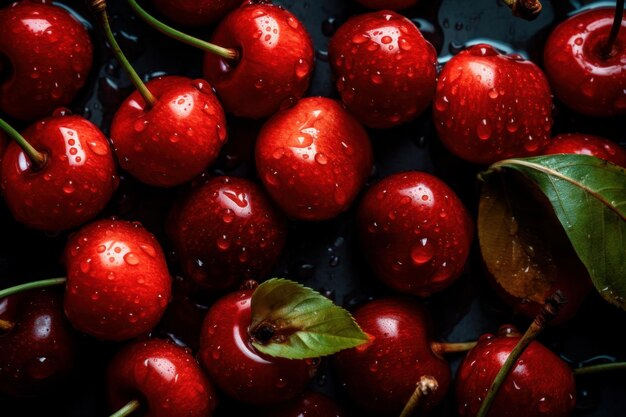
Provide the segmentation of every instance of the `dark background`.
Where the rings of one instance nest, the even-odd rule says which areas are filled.
[[[487,41],[504,51],[520,53],[541,65],[542,47],[551,29],[573,11],[591,5],[587,2],[561,0],[545,1],[542,15],[532,23],[513,18],[508,8],[496,0],[422,0],[422,5],[403,13],[420,27],[427,39],[437,48],[442,64],[466,45]],[[349,308],[369,299],[391,293],[371,276],[353,237],[353,214],[351,210],[334,220],[312,224],[292,221],[286,251],[271,275],[294,279],[319,290]],[[455,158],[441,146],[436,137],[428,109],[417,121],[401,127],[382,131],[370,131],[375,153],[375,169],[369,183],[396,172],[407,170],[424,170],[435,174],[451,185],[475,215],[479,187],[474,176],[480,169]],[[514,323],[524,330],[529,321],[513,314],[489,289],[482,275],[479,257],[475,246],[466,273],[453,286],[425,301],[432,313],[436,335],[442,341],[471,341],[486,332],[495,332],[500,324]],[[109,412],[105,401],[104,372],[106,363],[120,345],[98,342],[83,336],[79,366],[69,382],[47,397],[34,400],[16,400],[0,395],[0,416],[107,416]],[[549,329],[540,337],[541,341],[574,365],[626,359],[626,314],[604,302],[594,290],[575,319],[563,326]],[[166,38],[136,19],[123,0],[108,0],[112,25],[121,46],[140,74],[148,78],[165,74],[177,74],[200,78],[202,52]],[[30,230],[14,222],[5,207],[0,203],[0,287],[31,280],[62,276],[64,272],[59,260],[68,233],[52,235]],[[90,29],[96,48],[96,56],[89,84],[71,109],[98,124],[107,134],[111,118],[120,102],[132,91],[127,78],[107,49],[80,0],[66,0],[55,4],[71,8]],[[331,78],[326,49],[329,38],[347,16],[365,11],[347,0],[277,1],[297,16],[306,26],[315,43],[317,62],[310,95],[337,96]],[[172,274],[177,275],[177,268],[163,232],[164,220],[171,202],[185,192],[186,186],[167,191],[152,189],[123,177],[121,187],[104,214],[140,221],[159,238],[170,255]],[[626,384],[622,374],[578,378],[577,416],[626,416]],[[229,124],[230,141],[210,173],[255,177],[249,150],[259,123],[230,119]],[[194,346],[196,325],[210,301],[200,293],[190,303],[180,296],[155,334]],[[555,108],[555,133],[576,131],[597,134],[624,143],[624,123],[616,119],[593,119],[570,114],[557,102]],[[344,401],[335,387],[327,365],[323,363],[311,386]],[[258,414],[258,410],[239,410],[222,397],[221,415]],[[455,416],[454,399],[449,395],[434,416]],[[206,39],[211,32],[209,28],[192,32]],[[462,357],[457,355],[450,358],[454,371]],[[177,288],[188,287],[177,278]],[[9,5],[8,1],[0,0],[0,6]],[[141,3],[151,10],[146,0]]]

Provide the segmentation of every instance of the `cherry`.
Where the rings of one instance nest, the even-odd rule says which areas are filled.
[[[404,299],[386,298],[370,302],[357,309],[353,316],[363,331],[371,337],[371,343],[359,347],[342,351],[335,355],[334,366],[340,380],[350,400],[362,409],[377,415],[398,415],[410,398],[422,376],[427,375],[434,377],[440,387],[430,395],[424,398],[423,406],[428,410],[441,401],[447,391],[450,381],[450,369],[446,361],[435,352],[431,343],[430,326],[426,312],[413,302]]]
[[[4,155],[4,151],[5,151],[8,144],[8,141],[5,134],[0,130],[0,167],[1,167],[3,155]]]
[[[67,244],[64,255],[64,260],[67,271],[67,288],[64,300],[64,309],[70,321],[75,328],[99,339],[120,341],[148,333],[159,321],[170,299],[171,289],[171,280],[162,250],[155,237],[138,224],[119,220],[100,220],[84,227],[71,237]]]
[[[607,139],[598,136],[578,133],[556,135],[544,149],[542,153],[545,155],[554,154],[579,154],[595,156],[626,168],[626,150],[622,147]]]
[[[217,399],[213,387],[192,355],[186,350],[167,341],[156,339],[133,342],[118,352],[109,365],[107,379],[109,403],[113,409],[118,409],[132,401],[134,408],[141,408],[143,417],[210,417],[217,406]]]
[[[245,0],[222,0],[218,1],[212,0],[153,0],[155,7],[163,14],[175,22],[187,26],[206,26],[222,20],[225,15],[241,4]]]
[[[36,290],[0,299],[0,392],[15,396],[30,396],[42,394],[56,387],[73,368],[76,354],[76,337],[63,313],[60,297],[50,290]]]
[[[280,403],[294,398],[303,392],[315,369],[315,364],[307,360],[293,360],[271,357],[260,353],[251,345],[252,335],[248,332],[251,321],[250,302],[253,290],[241,290],[229,294],[218,300],[210,309],[203,324],[200,337],[200,347],[198,355],[200,362],[218,388],[237,401],[249,404],[264,405]]]
[[[9,144],[2,159],[1,176],[1,187],[7,204],[16,219],[30,227],[51,231],[68,229],[82,224],[96,216],[107,204],[118,185],[115,162],[107,139],[95,125],[82,117],[58,112],[55,116],[41,120],[27,128],[21,136],[0,119],[0,125],[9,131],[16,141]]]
[[[346,107],[361,123],[373,128],[386,128],[407,122],[422,112],[429,106],[435,91],[437,54],[432,45],[426,41],[415,25],[405,17],[387,10],[360,15],[352,18],[339,28],[331,40],[329,47],[329,57],[336,80],[337,88]]]
[[[394,11],[405,9],[414,6],[418,4],[418,0],[355,0],[361,5],[370,9],[381,10],[396,10]]]
[[[229,288],[239,283],[244,279],[253,279],[266,275],[279,257],[285,242],[287,231],[286,222],[282,214],[275,209],[259,187],[248,180],[228,177],[219,177],[211,179],[193,191],[191,195],[176,209],[170,229],[176,251],[186,275],[202,286],[215,289]]]
[[[571,17],[558,25],[548,38],[544,51],[544,64],[546,73],[556,96],[575,112],[593,116],[626,115],[626,18],[622,9],[610,8],[600,8],[586,11]],[[615,29],[619,31],[621,22],[621,31],[615,33],[614,41],[609,42],[611,27],[614,21],[614,13],[617,19]]]
[[[169,187],[181,184],[190,180],[197,176],[215,160],[227,137],[225,115],[209,84],[203,80],[196,80],[175,76],[167,76],[152,80],[146,84],[146,88],[154,95],[156,101],[152,106],[148,106],[138,90],[132,93],[120,107],[116,113],[111,126],[111,139],[121,167],[142,182],[153,186]]]
[[[538,342],[533,341],[522,354],[514,368],[507,376],[503,385],[496,395],[488,416],[530,417],[537,416],[565,417],[571,415],[575,404],[575,384],[572,371],[565,362]],[[459,416],[476,416],[489,388],[500,369],[520,338],[520,334],[511,326],[502,326],[496,336],[488,334],[482,336],[477,346],[468,353],[458,370],[456,385],[456,399]]]
[[[472,221],[463,204],[452,190],[438,178],[423,172],[406,172],[389,176],[369,189],[360,204],[357,216],[358,231],[365,258],[369,261],[377,277],[396,290],[425,297],[448,286],[461,275],[468,256],[473,236],[473,226]]]
[[[92,65],[93,49],[87,30],[63,8],[41,2],[21,1],[0,10],[0,110],[17,119],[31,121],[50,115],[54,109],[70,104],[86,81]]]
[[[215,88],[226,110],[238,116],[258,119],[267,117],[275,113],[282,107],[290,105],[302,96],[308,88],[314,63],[314,49],[310,38],[303,24],[287,10],[269,3],[248,0],[240,7],[232,12],[219,24],[211,38],[211,43],[238,50],[240,56],[238,61],[229,60],[212,53],[205,54],[204,63],[204,76]]]
[[[280,112],[266,122],[258,136],[256,147],[256,161],[258,174],[275,202],[291,217],[303,220],[323,220],[333,218],[347,209],[369,175],[372,168],[372,149],[367,134],[360,124],[335,101],[321,97],[302,98],[294,107]]]
[[[295,400],[276,407],[263,415],[266,417],[344,417],[346,414],[333,400],[319,393],[312,391],[307,391]]]
[[[470,47],[452,58],[444,67],[437,85],[433,110],[433,117],[439,137],[447,148],[462,159],[479,164],[490,164],[506,158],[537,155],[548,142],[552,123],[552,100],[549,86],[543,73],[536,65],[517,55],[502,55],[491,45],[479,44]]]

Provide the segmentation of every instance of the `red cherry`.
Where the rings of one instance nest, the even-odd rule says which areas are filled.
[[[1,167],[3,156],[7,146],[8,146],[8,139],[7,139],[5,134],[1,131],[0,132],[0,167]]]
[[[118,353],[110,363],[107,377],[109,402],[112,409],[117,410],[132,400],[138,400],[143,408],[142,416],[149,417],[210,417],[217,406],[217,399],[212,384],[206,377],[195,359],[184,349],[164,340],[153,339],[131,343]]]
[[[543,73],[535,64],[516,55],[503,55],[490,45],[478,44],[454,56],[445,66],[438,81],[433,109],[433,116],[439,137],[447,148],[462,159],[479,164],[490,164],[506,158],[537,155],[549,140],[552,123],[552,100],[549,86]]]
[[[361,5],[370,9],[381,10],[400,10],[408,8],[414,6],[418,4],[418,0],[355,0]]]
[[[50,290],[37,290],[11,296],[0,300],[0,329],[7,328],[0,332],[0,392],[15,396],[30,396],[42,394],[58,385],[74,366],[76,351],[76,337],[63,313],[60,297]]]
[[[238,62],[230,61],[211,53],[206,53],[204,60],[204,75],[215,87],[226,110],[238,116],[258,119],[270,116],[283,107],[291,104],[304,95],[308,87],[314,64],[314,49],[310,38],[303,24],[287,10],[269,3],[248,1],[231,13],[222,21],[213,34],[211,43],[240,51],[240,58]]]
[[[25,130],[22,136],[36,149],[48,158],[42,167],[35,169],[29,158],[16,142],[9,144],[3,157],[1,173],[3,194],[8,205],[16,219],[30,227],[52,231],[68,229],[82,224],[96,216],[107,204],[118,185],[115,162],[107,139],[97,127],[89,121],[79,116],[69,115],[61,115],[41,120]]]
[[[177,23],[188,26],[206,26],[222,20],[225,15],[241,4],[245,0],[222,0],[218,1],[212,0],[153,0],[155,7],[163,14]]]
[[[288,403],[279,406],[266,413],[264,417],[345,417],[345,412],[331,399],[319,393],[312,391],[308,391],[296,399]]]
[[[279,257],[285,242],[287,231],[286,222],[282,214],[275,209],[259,187],[248,180],[228,177],[219,177],[211,179],[193,192],[177,210],[173,216],[172,237],[179,258],[186,275],[199,284],[214,289],[219,289],[232,287],[243,280],[261,277],[268,273]]]
[[[119,107],[111,126],[111,137],[120,165],[137,179],[149,185],[169,187],[181,184],[190,180],[199,174],[215,160],[227,137],[225,115],[210,86],[206,81],[174,76],[167,76],[152,80],[145,85],[158,101],[152,108],[146,108],[146,103],[137,90]]]
[[[171,280],[162,250],[155,237],[138,224],[119,220],[100,220],[84,227],[71,237],[65,249],[64,258],[67,271],[67,288],[64,301],[65,312],[75,328],[99,339],[119,341],[132,338],[149,332],[159,321],[170,299],[171,291]]]
[[[208,312],[202,327],[200,338],[200,349],[198,355],[200,362],[216,385],[228,395],[237,401],[253,405],[274,404],[292,399],[305,390],[307,384],[315,369],[311,362],[303,360],[293,360],[271,357],[260,353],[251,345],[251,336],[248,331],[251,321],[250,301],[252,294],[252,290],[242,290],[227,295],[217,301]]]
[[[352,18],[339,28],[331,40],[329,47],[329,57],[335,77],[337,88],[346,107],[361,123],[373,128],[386,128],[407,122],[422,112],[429,106],[435,91],[437,54],[431,44],[427,42],[412,22],[403,16],[387,10],[360,15]]]
[[[557,97],[575,112],[593,116],[626,115],[626,12],[621,23],[621,29],[610,53],[607,57],[604,51],[614,19],[615,7],[589,10],[571,17],[558,25],[547,40],[544,52],[544,64],[546,73]]]
[[[50,115],[54,109],[70,104],[86,81],[92,65],[93,49],[87,30],[63,8],[52,5],[26,1],[20,1],[0,10],[0,80],[7,80],[0,83],[0,110],[18,119],[25,120],[33,120]]]
[[[370,263],[377,277],[396,290],[425,297],[448,286],[460,276],[468,257],[473,236],[473,226],[472,221],[463,204],[452,190],[438,178],[422,172],[407,172],[389,176],[370,188],[364,197],[357,214],[358,230],[365,257]]]
[[[488,416],[529,417],[549,416],[554,417],[566,417],[572,414],[575,403],[575,384],[572,372],[565,362],[538,342],[533,341],[526,349],[496,395]],[[470,351],[458,369],[456,385],[456,399],[459,416],[475,416],[478,412],[487,392],[500,369],[521,337],[516,330],[504,325],[500,330],[498,336],[483,335],[475,348]]]
[[[372,166],[372,150],[367,134],[360,124],[335,101],[321,97],[313,97],[300,100],[294,107],[278,113],[264,125],[258,137],[256,147],[256,162],[259,175],[270,194],[280,207],[293,218],[304,220],[323,220],[333,218],[347,209],[371,172]]]
[[[351,401],[361,408],[377,415],[398,415],[413,393],[420,378],[425,375],[432,376],[437,380],[439,387],[433,394],[424,398],[424,407],[429,410],[444,398],[450,382],[450,368],[446,361],[434,353],[431,346],[430,323],[426,311],[414,303],[399,298],[387,298],[370,302],[357,309],[353,316],[363,331],[371,337],[371,343],[356,348],[342,351],[335,355],[334,365],[340,379]]]
[[[607,139],[598,136],[578,133],[556,135],[544,149],[542,153],[545,155],[554,154],[578,154],[595,156],[626,168],[626,150],[622,147]]]

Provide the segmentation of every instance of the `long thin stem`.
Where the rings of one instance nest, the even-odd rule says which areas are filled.
[[[145,84],[125,56],[115,38],[111,29],[106,8],[106,0],[93,0],[91,3],[92,11],[99,17],[102,28],[106,38],[116,58],[127,73],[132,83],[142,96],[148,108],[153,107],[157,101],[153,94],[149,91]]]
[[[25,291],[40,288],[44,288],[59,285],[65,284],[67,280],[64,276],[60,278],[55,278],[37,281],[27,283],[0,290],[0,299]]]
[[[400,414],[400,417],[408,417],[412,415],[417,408],[422,398],[430,395],[436,391],[438,387],[438,382],[434,377],[430,376],[422,376],[416,385],[416,388]]]
[[[466,352],[470,350],[477,345],[477,341],[473,341],[469,342],[431,342],[431,348],[435,354],[440,354],[438,355],[453,353],[461,353]]]
[[[43,167],[47,160],[46,155],[36,150],[33,146],[28,143],[24,137],[11,126],[7,122],[0,118],[0,128],[10,137],[17,142],[17,143],[27,155],[31,161],[33,165],[33,169],[37,170]]]
[[[547,299],[541,312],[534,320],[507,358],[503,366],[499,371],[491,385],[476,417],[486,417],[495,398],[498,392],[508,375],[516,365],[519,358],[528,346],[546,326],[548,322],[558,315],[561,305],[566,302],[564,297],[558,290],[554,295]]]
[[[603,51],[604,57],[607,58],[614,54],[613,48],[619,34],[622,24],[624,10],[625,0],[616,0],[616,7],[614,16],[614,20],[612,25],[610,33]]]
[[[578,376],[583,375],[589,375],[598,373],[603,372],[623,370],[626,370],[626,362],[616,362],[614,363],[609,363],[605,364],[593,365],[577,368],[573,370],[574,375]]]
[[[239,60],[239,54],[237,50],[228,48],[221,47],[186,34],[171,27],[161,22],[152,16],[138,4],[136,0],[127,0],[131,7],[139,17],[152,27],[165,35],[202,50],[222,57],[228,59],[235,60]]]
[[[130,401],[124,406],[114,413],[109,416],[111,417],[125,417],[129,415],[140,407],[140,403],[139,401],[134,399]]]

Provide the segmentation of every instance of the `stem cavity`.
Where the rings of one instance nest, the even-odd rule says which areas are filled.
[[[33,146],[29,144],[23,136],[11,126],[7,122],[0,118],[0,128],[19,145],[29,158],[32,164],[31,170],[35,171],[40,170],[46,164],[47,160],[47,155],[36,150]]]

